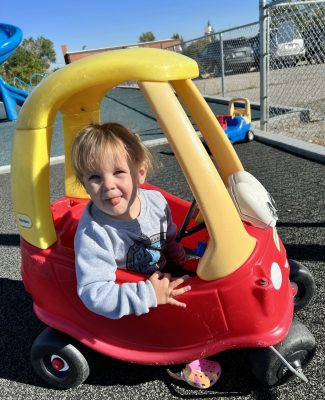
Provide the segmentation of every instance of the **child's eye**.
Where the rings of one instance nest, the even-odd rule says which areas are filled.
[[[95,174],[91,175],[90,175],[88,179],[90,181],[95,180],[99,180],[100,178],[100,176]]]
[[[117,175],[123,174],[126,172],[123,170],[116,170],[114,174]]]

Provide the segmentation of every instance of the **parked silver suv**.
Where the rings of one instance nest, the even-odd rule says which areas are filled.
[[[286,21],[271,30],[270,37],[270,54],[271,66],[292,66],[296,65],[299,61],[303,60],[305,56],[305,51],[304,40],[297,27],[292,21]]]

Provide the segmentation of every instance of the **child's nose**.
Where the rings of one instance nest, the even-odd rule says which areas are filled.
[[[114,177],[112,176],[105,176],[103,180],[103,185],[105,190],[111,190],[115,188],[115,186]]]

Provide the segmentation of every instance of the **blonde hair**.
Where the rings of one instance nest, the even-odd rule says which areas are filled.
[[[139,168],[144,163],[149,173],[153,167],[153,161],[151,153],[143,144],[138,134],[118,123],[112,123],[96,124],[92,123],[81,130],[75,138],[72,147],[72,165],[78,182],[83,184],[83,176],[91,173],[97,169],[102,163],[108,152],[108,150],[114,161],[118,161],[121,157],[125,157]]]

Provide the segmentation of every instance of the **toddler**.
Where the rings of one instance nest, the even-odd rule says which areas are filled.
[[[83,129],[77,136],[72,146],[72,161],[77,179],[85,188],[91,199],[83,212],[75,237],[77,288],[79,296],[87,308],[96,313],[112,319],[117,319],[130,314],[140,315],[161,304],[169,304],[181,307],[187,306],[174,298],[190,290],[190,286],[179,288],[188,278],[187,274],[172,281],[170,274],[162,273],[168,261],[182,266],[186,260],[184,249],[176,240],[176,227],[171,218],[170,210],[166,201],[160,192],[138,188],[145,180],[148,171],[152,166],[151,154],[141,141],[138,135],[118,123],[106,123],[101,125],[92,124]],[[147,280],[134,283],[124,283],[120,285],[115,282],[117,267],[150,275]]]

